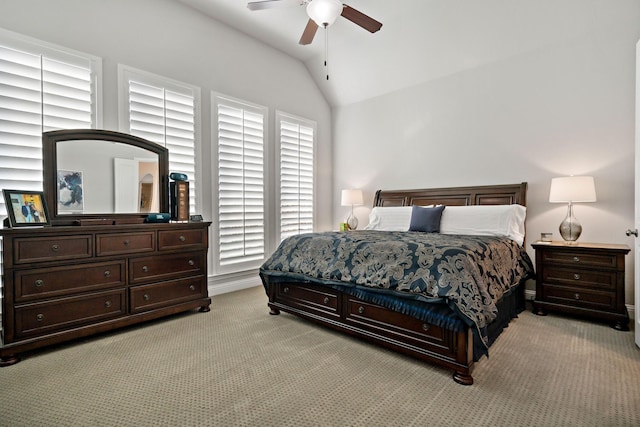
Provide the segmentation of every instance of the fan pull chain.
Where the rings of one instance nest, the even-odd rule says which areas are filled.
[[[328,27],[325,23],[324,27],[325,33],[325,59],[324,63],[326,74],[326,80],[329,80],[328,61],[328,49],[329,44],[328,31]]]

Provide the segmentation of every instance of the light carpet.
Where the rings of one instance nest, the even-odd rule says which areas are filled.
[[[475,384],[467,387],[454,383],[450,370],[438,368],[352,338],[286,314],[270,317],[262,287],[216,296],[210,313],[192,312],[32,353],[17,365],[0,368],[0,426],[424,426],[640,426],[640,351],[634,344],[632,332],[620,332],[602,324],[557,315],[537,316],[528,311],[512,321],[490,350],[490,357],[478,361],[473,372]]]

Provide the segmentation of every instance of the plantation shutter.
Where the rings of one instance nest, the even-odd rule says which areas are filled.
[[[261,109],[219,97],[217,105],[218,141],[218,222],[219,244],[219,264],[222,266],[244,262],[262,262],[265,253],[264,172],[264,113]]]
[[[196,213],[195,148],[195,98],[193,93],[183,93],[152,85],[146,84],[136,80],[128,80],[129,111],[129,133],[164,146],[169,150],[169,172],[185,173],[189,179],[190,213]]]
[[[314,184],[313,180],[314,150],[314,126],[287,119],[281,119],[279,123],[280,129],[280,234],[281,240],[296,234],[313,231],[313,202]]]
[[[15,49],[0,44],[0,188],[5,189],[12,189],[42,191],[42,132],[51,130],[95,127],[95,99],[94,82],[92,78],[92,59],[60,53],[61,59]],[[0,215],[6,215],[6,207],[3,199],[0,203]]]

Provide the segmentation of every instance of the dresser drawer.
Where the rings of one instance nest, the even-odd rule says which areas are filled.
[[[542,252],[542,262],[549,264],[552,264],[568,266],[587,266],[591,268],[596,268],[615,269],[617,265],[617,255],[613,253],[592,253],[581,251],[569,251],[550,250]]]
[[[159,243],[157,248],[160,250],[165,250],[191,248],[204,248],[207,244],[207,229],[185,229],[183,230],[173,230],[159,231],[158,236]]]
[[[146,257],[134,258],[129,259],[129,270],[130,284],[140,283],[152,281],[164,280],[191,275],[193,276],[202,275],[206,272],[206,264],[205,253],[201,251],[153,256]]]
[[[124,289],[108,291],[79,296],[64,298],[41,303],[27,304],[15,308],[15,332],[17,337],[25,337],[48,333],[58,330],[97,322],[126,315],[126,290]]]
[[[105,256],[153,251],[155,247],[155,231],[146,231],[148,232],[96,234],[96,256]]]
[[[335,318],[340,318],[338,303],[339,304],[338,292],[330,288],[310,285],[304,286],[297,284],[277,283],[275,290],[278,301],[290,307],[314,312],[324,317]]]
[[[15,299],[18,302],[73,294],[101,289],[125,286],[126,280],[125,261],[114,261],[114,262],[96,263],[26,270],[26,271],[14,271]]]
[[[91,235],[74,235],[70,236],[16,238],[13,240],[14,246],[14,264],[22,264],[38,262],[57,261],[73,259],[90,258],[93,254],[93,240]]]
[[[573,269],[561,268],[555,267],[546,267],[542,272],[542,281],[546,284],[552,284],[575,287],[584,287],[596,289],[600,289],[615,290],[617,283],[617,274],[613,271],[607,271],[589,270],[577,268]]]
[[[587,308],[596,310],[611,311],[615,310],[616,306],[616,293],[610,292],[591,290],[587,290],[580,288],[575,288],[561,287],[549,285],[543,285],[544,300],[548,302],[576,307]]]
[[[147,285],[141,285],[130,288],[130,301],[132,313],[150,310],[176,304],[181,302],[199,299],[207,296],[206,277],[194,277],[194,278],[169,281]]]

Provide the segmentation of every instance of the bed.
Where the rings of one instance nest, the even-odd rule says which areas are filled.
[[[260,269],[259,273],[267,295],[270,314],[276,315],[283,311],[439,366],[453,370],[453,380],[464,385],[473,385],[472,369],[475,362],[488,353],[488,349],[509,322],[524,309],[524,282],[533,276],[533,266],[524,249],[524,223],[527,183],[518,184],[410,190],[376,191],[368,229],[345,232],[305,233],[285,239]]]

